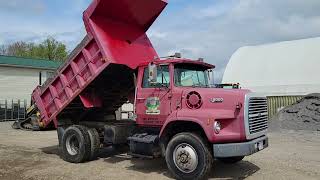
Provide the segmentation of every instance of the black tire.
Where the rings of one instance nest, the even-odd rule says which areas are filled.
[[[62,153],[62,141],[63,135],[65,131],[66,128],[64,127],[59,126],[57,129],[58,143],[59,143],[58,146],[58,151],[61,156]]]
[[[205,179],[207,176],[212,167],[213,158],[212,157],[212,153],[207,144],[206,141],[204,141],[202,137],[196,134],[192,133],[179,133],[172,138],[168,144],[167,148],[166,149],[166,156],[165,156],[168,168],[172,174],[176,179],[192,180],[197,179]],[[181,147],[183,148],[187,146],[190,147],[194,151],[197,156],[197,164],[193,170],[189,172],[183,172],[183,170],[179,169],[178,165],[176,165],[175,161],[179,160],[174,158],[174,152],[176,152],[177,148]],[[179,156],[181,160],[181,157]]]
[[[243,160],[244,156],[236,156],[238,157],[233,157],[221,158],[217,158],[218,160],[226,164],[233,164]]]
[[[78,125],[74,125],[69,127],[65,130],[62,140],[61,156],[65,161],[73,163],[81,163],[86,161],[89,159],[91,151],[91,146],[90,137],[88,132],[88,128]]]
[[[59,147],[62,147],[62,141],[63,135],[65,131],[66,128],[64,127],[59,126],[57,129],[57,133],[59,145]]]
[[[91,150],[90,155],[88,160],[93,160],[97,158],[98,151],[100,147],[100,138],[97,130],[93,128],[89,129],[88,128],[88,133],[90,138],[91,146]]]

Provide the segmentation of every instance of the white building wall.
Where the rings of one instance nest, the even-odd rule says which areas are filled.
[[[320,80],[319,82],[320,73],[319,69],[320,65],[320,38],[311,38],[313,39],[308,39],[293,41],[283,42],[272,44],[258,46],[244,47],[236,51],[232,56],[226,68],[222,82],[223,83],[240,83],[241,88],[251,89],[252,91],[272,94],[295,95],[302,95],[316,92],[320,92]]]
[[[42,70],[42,83],[44,83],[46,79],[46,70],[36,69],[26,68],[12,67],[0,66],[0,100],[7,100],[11,102],[11,100],[22,100],[20,101],[27,100],[27,101],[28,106],[30,103],[32,91],[36,88],[35,87],[39,85],[39,74]]]

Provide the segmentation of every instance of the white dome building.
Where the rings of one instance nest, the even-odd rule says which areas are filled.
[[[233,54],[226,68],[222,82],[223,83],[240,83],[240,87],[252,90],[252,91],[257,92],[264,93],[269,96],[285,96],[304,95],[306,94],[320,92],[320,38],[297,40],[257,46],[242,47]]]

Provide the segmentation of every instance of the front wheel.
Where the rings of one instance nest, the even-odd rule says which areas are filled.
[[[212,165],[212,156],[211,152],[202,137],[196,134],[192,133],[179,133],[172,138],[168,144],[166,151],[166,160],[168,168],[176,179],[202,179],[206,177],[211,169]]]

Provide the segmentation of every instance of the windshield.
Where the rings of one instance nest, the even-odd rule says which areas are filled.
[[[180,87],[209,87],[208,80],[208,72],[206,67],[201,66],[193,64],[177,64],[176,66],[175,64],[174,75],[174,80],[175,86]]]

